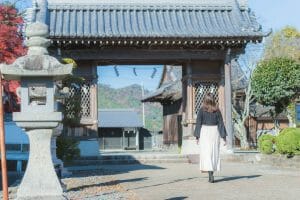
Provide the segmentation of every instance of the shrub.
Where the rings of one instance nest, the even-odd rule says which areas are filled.
[[[270,154],[274,152],[274,148],[275,136],[269,134],[265,134],[261,136],[260,136],[258,140],[258,145],[260,152],[266,154]]]
[[[279,134],[276,139],[276,149],[279,153],[284,154],[292,155],[299,154],[300,152],[300,128],[284,128]]]
[[[57,151],[57,157],[62,160],[65,161],[71,161],[75,158],[80,156],[80,150],[78,147],[79,142],[74,139],[61,136],[57,137]]]

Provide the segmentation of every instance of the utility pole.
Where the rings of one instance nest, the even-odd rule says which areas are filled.
[[[142,110],[143,124],[144,129],[145,127],[145,109],[144,102],[142,102]],[[142,93],[142,100],[144,97],[144,85],[142,81],[141,85]]]
[[[3,200],[8,200],[8,190],[7,175],[7,171],[6,154],[5,141],[4,122],[4,116],[3,105],[2,88],[3,90],[2,83],[2,76],[0,72],[0,133],[1,157],[1,166],[2,182]]]

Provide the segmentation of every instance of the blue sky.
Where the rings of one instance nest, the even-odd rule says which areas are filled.
[[[115,71],[114,66],[110,66],[100,67],[98,69],[98,82],[103,84],[107,84],[110,85],[115,88],[125,87],[132,84],[143,84],[146,89],[150,90],[154,90],[157,88],[159,81],[161,77],[162,71],[163,66],[161,65],[139,65],[133,66],[127,65],[123,65],[121,66],[117,66],[117,70],[119,74],[119,76],[117,76]],[[151,78],[151,77],[154,72],[154,68],[156,68],[156,73],[155,73],[153,78]],[[136,71],[136,76],[133,71],[134,67]]]
[[[262,24],[263,30],[267,31],[271,29],[274,31],[278,30],[288,25],[293,26],[300,30],[300,14],[299,10],[300,6],[300,0],[248,0],[249,6],[256,16],[260,24]],[[118,78],[113,67],[105,66],[107,67],[100,67],[98,71],[99,78],[99,82],[105,84],[111,85],[111,86],[116,88],[123,87],[133,84],[139,84],[143,83],[145,87],[150,90],[154,90],[157,86],[160,79],[161,72],[162,66],[136,66],[136,71],[138,76],[135,76],[133,72],[133,67],[127,66],[118,66],[119,76]],[[19,8],[23,9],[31,5],[31,0],[21,0],[16,4]],[[153,79],[150,77],[153,72],[153,67],[157,68],[157,73]],[[11,2],[15,2],[17,0],[8,0]],[[0,0],[0,2],[4,2],[7,0]]]
[[[260,24],[262,24],[263,30],[267,31],[271,29],[274,31],[278,30],[287,25],[296,26],[300,31],[300,13],[298,9],[300,8],[300,0],[249,0],[249,6],[256,16]],[[149,78],[152,72],[151,66],[147,71],[142,65],[136,68],[139,73],[137,78],[133,73],[132,69],[127,66],[124,68],[118,67],[121,76],[117,77],[113,67],[102,67],[98,70],[99,76],[99,82],[102,83],[111,85],[113,87],[117,88],[129,85],[135,83],[140,84],[143,80],[145,88],[150,90],[154,90],[157,86],[160,79],[161,72],[162,66],[158,67],[158,73],[154,79]]]
[[[300,14],[299,10],[300,6],[300,1],[298,0],[248,0],[250,9],[254,11],[257,18],[260,24],[262,24],[264,30],[270,29],[271,28],[275,31],[285,26],[290,25],[296,27],[299,31],[300,29]]]

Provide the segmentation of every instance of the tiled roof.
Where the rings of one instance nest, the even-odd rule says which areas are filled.
[[[157,90],[145,96],[142,100],[142,102],[151,102],[174,101],[179,100],[182,96],[182,84],[181,80],[182,76],[182,66],[174,66],[166,65],[164,67],[162,75],[159,86]]]
[[[143,124],[141,118],[136,111],[129,109],[100,109],[98,112],[98,126],[101,128],[126,128],[143,127]]]
[[[95,39],[150,38],[169,38],[173,39],[192,38],[213,39],[232,38],[247,39],[252,38],[260,40],[263,35],[261,28],[247,6],[246,1],[238,0],[152,0],[87,0],[66,0],[62,1],[58,0],[35,0],[33,6],[30,11],[31,21],[46,21],[50,28],[50,38],[81,38],[85,39],[90,38]]]
[[[162,85],[160,88],[146,96],[142,99],[142,102],[160,102],[171,101],[175,101],[181,99],[182,95],[182,82],[180,81],[176,81],[168,84]]]

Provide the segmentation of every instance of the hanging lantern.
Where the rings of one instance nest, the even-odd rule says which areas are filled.
[[[133,68],[133,72],[135,76],[137,76],[136,69],[137,68]]]
[[[114,65],[114,69],[117,77],[119,77],[119,72],[116,65],[115,67]]]
[[[157,71],[157,69],[155,68],[153,68],[153,72],[151,76],[152,80],[154,78]]]

